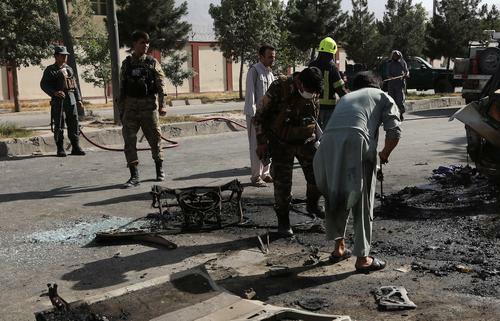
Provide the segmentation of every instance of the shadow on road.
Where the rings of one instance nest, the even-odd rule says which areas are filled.
[[[200,254],[218,253],[228,251],[232,251],[253,248],[257,246],[257,240],[255,236],[246,238],[219,243],[197,245],[189,246],[182,246],[172,250],[166,250],[154,249],[124,257],[118,256],[88,263],[82,267],[63,275],[61,279],[76,282],[72,289],[79,290],[96,289],[118,284],[127,281],[127,273],[130,271],[140,271],[155,267],[163,266],[178,263],[192,256]]]
[[[223,170],[209,172],[190,175],[191,176],[180,177],[174,178],[173,181],[184,180],[190,180],[206,178],[216,178],[233,177],[246,175],[250,175],[250,169],[247,167],[242,167],[244,168],[239,168]]]
[[[122,203],[126,202],[139,201],[145,201],[143,200],[151,201],[151,197],[150,193],[146,192],[140,192],[142,193],[134,194],[129,194],[112,198],[99,201],[92,202],[83,204],[83,206],[101,206]],[[122,188],[123,184],[119,184],[118,183],[117,188]]]
[[[58,187],[50,190],[42,191],[33,191],[14,193],[0,194],[0,203],[4,203],[8,202],[24,200],[35,200],[51,198],[62,198],[71,196],[73,194],[102,191],[106,190],[115,189],[121,187],[121,184],[115,184],[113,185],[100,186],[78,187],[74,187],[68,186]]]
[[[18,161],[27,159],[40,158],[54,158],[58,157],[54,154],[45,154],[41,155],[34,155],[20,156],[4,157],[0,157],[0,161]]]
[[[431,151],[440,155],[445,155],[449,158],[452,158],[458,162],[462,162],[466,161],[467,157],[467,151],[466,147],[467,143],[467,139],[464,135],[460,137],[455,137],[446,141],[441,141],[441,143],[451,146],[449,148],[432,150],[434,151]],[[463,134],[465,135],[465,129]],[[449,165],[448,163],[443,165]]]
[[[316,268],[317,266],[310,267],[301,267],[291,268],[289,275],[282,277],[269,277],[263,274],[259,275],[243,276],[237,276],[223,280],[217,283],[231,292],[238,294],[252,287],[257,294],[256,300],[266,301],[272,297],[281,294],[318,286],[325,284],[343,280],[358,273],[354,270],[333,275],[313,276],[300,276],[299,273]]]
[[[456,107],[458,108],[447,108],[437,109],[425,110],[409,112],[408,114],[411,115],[422,117],[449,117],[461,108]]]

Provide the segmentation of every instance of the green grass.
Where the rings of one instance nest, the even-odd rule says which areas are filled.
[[[19,125],[8,123],[0,123],[0,138],[21,138],[33,136],[34,132],[34,131],[17,126]]]

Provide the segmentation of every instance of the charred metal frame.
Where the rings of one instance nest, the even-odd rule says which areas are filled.
[[[176,208],[181,210],[183,219],[183,228],[190,229],[221,228],[229,223],[224,220],[224,214],[231,216],[229,224],[234,223],[241,223],[243,219],[243,211],[241,202],[241,198],[243,191],[243,185],[236,179],[220,186],[209,187],[207,186],[201,186],[176,189],[165,188],[158,185],[154,185],[151,190],[152,200],[152,207],[158,209],[159,213],[159,218],[167,224],[174,212],[171,208]]]

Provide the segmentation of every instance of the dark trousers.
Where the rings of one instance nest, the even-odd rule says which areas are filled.
[[[53,125],[55,143],[62,146],[64,138],[64,125],[66,122],[67,130],[67,134],[73,148],[78,146],[79,140],[79,127],[77,109],[76,105],[70,103],[69,99],[62,99],[56,98],[51,101],[51,114]]]
[[[327,124],[333,113],[335,108],[335,105],[331,106],[320,106],[319,116],[318,118],[318,122],[322,131],[324,131],[327,125]]]
[[[320,194],[316,186],[313,168],[313,159],[317,148],[312,143],[303,145],[294,145],[275,143],[271,143],[269,147],[272,159],[271,168],[271,174],[273,178],[275,205],[275,210],[278,216],[288,218],[289,211],[290,207],[294,158],[297,158],[302,169],[307,183],[307,190],[306,195],[308,204],[316,204],[319,200]]]

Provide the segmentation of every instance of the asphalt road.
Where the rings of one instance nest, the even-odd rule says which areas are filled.
[[[209,104],[180,106],[174,107],[168,107],[167,113],[170,115],[188,115],[205,114],[238,110],[243,110],[243,102],[235,102],[215,103]],[[9,113],[4,114],[0,114],[0,123],[5,122],[16,124],[22,127],[49,128],[50,122],[50,116],[48,111],[41,111],[37,112]],[[112,108],[91,109],[92,114],[100,117],[104,119],[113,119],[113,112]]]
[[[139,187],[127,190],[120,189],[120,185],[129,178],[123,153],[92,150],[84,157],[56,158],[52,156],[21,157],[0,161],[0,273],[0,320],[32,320],[33,312],[49,307],[49,300],[45,295],[46,283],[57,282],[62,296],[71,301],[188,268],[216,257],[219,269],[237,271],[241,275],[256,273],[258,263],[267,260],[256,248],[255,230],[238,231],[233,230],[171,236],[179,246],[178,250],[170,251],[135,244],[98,247],[88,245],[96,230],[120,225],[128,220],[152,213],[149,191],[153,184],[154,170],[153,162],[148,152],[140,152],[140,174],[142,183]],[[302,291],[324,295],[337,291],[336,302],[326,310],[332,313],[349,314],[358,320],[451,320],[437,301],[469,320],[472,312],[462,305],[464,301],[487,314],[493,314],[500,301],[494,298],[484,298],[447,291],[450,285],[444,281],[430,279],[422,283],[410,280],[416,276],[409,273],[407,282],[399,278],[391,268],[372,277],[361,276],[321,278],[313,285],[304,286]],[[406,186],[426,182],[433,169],[441,165],[464,164],[466,160],[465,135],[462,123],[446,120],[454,109],[443,109],[416,113],[408,116],[403,125],[403,137],[385,169],[385,192],[392,193]],[[165,151],[167,178],[161,185],[175,188],[195,185],[222,184],[236,177],[246,184],[249,180],[248,145],[245,131],[215,135],[180,139],[181,147]],[[366,285],[374,286],[393,282],[412,284],[414,298],[420,309],[391,315],[377,313]],[[272,188],[245,187],[244,198],[254,201],[272,203]],[[305,183],[300,169],[296,168],[294,174],[294,195],[299,198],[305,195]],[[293,305],[293,294],[301,291],[297,290],[281,297],[279,290],[271,297],[271,301]],[[283,251],[305,251],[303,246],[284,241],[273,248],[283,247]],[[338,269],[349,271],[353,261],[345,265],[316,273],[338,274]],[[273,209],[269,206],[256,214],[274,220]],[[407,261],[412,258],[393,258],[393,263]],[[395,232],[394,237],[404,237],[404,227],[401,233]],[[480,320],[494,320],[494,316],[488,315]],[[387,222],[377,222],[377,231]]]

